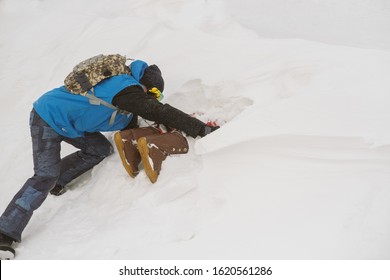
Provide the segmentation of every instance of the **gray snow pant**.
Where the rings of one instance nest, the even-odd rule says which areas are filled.
[[[56,184],[65,185],[91,168],[113,153],[113,147],[106,137],[100,133],[86,133],[84,137],[74,138],[67,138],[58,134],[32,109],[30,117],[30,125],[33,150],[34,172],[34,176],[27,180],[26,182],[10,203],[3,214],[0,218],[0,232],[7,235],[20,243],[22,233],[33,213],[43,202],[46,198],[49,192]],[[80,149],[80,150],[61,159],[60,154],[61,142],[64,141]]]

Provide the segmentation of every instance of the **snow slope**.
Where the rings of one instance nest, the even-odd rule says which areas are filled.
[[[2,210],[32,172],[32,165],[28,118],[32,103],[44,92],[59,85],[76,62],[100,53],[120,53],[160,65],[166,81],[165,101],[189,113],[197,112],[202,120],[216,120],[223,125],[218,131],[202,139],[189,139],[190,151],[188,155],[170,157],[165,162],[158,183],[151,185],[143,172],[135,179],[129,178],[115,154],[71,184],[71,190],[61,197],[49,197],[32,218],[17,249],[18,259],[388,259],[390,255],[389,185],[390,181],[390,114],[388,109],[390,85],[390,45],[388,37],[390,8],[387,1],[332,1],[302,0],[256,1],[252,0],[236,1],[165,0],[77,1],[0,0],[0,122],[2,153],[0,164],[1,191],[0,204]],[[74,149],[64,144],[63,155]],[[113,133],[105,133],[112,142]]]

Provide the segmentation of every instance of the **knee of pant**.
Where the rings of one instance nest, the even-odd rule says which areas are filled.
[[[104,158],[109,156],[113,154],[114,153],[114,149],[112,145],[109,143],[105,145],[101,145],[93,147],[93,151],[90,151],[89,154],[91,154],[101,158]]]
[[[114,153],[114,149],[112,145],[110,144],[111,145],[106,145],[102,150],[102,155],[103,157],[107,157],[113,154]]]

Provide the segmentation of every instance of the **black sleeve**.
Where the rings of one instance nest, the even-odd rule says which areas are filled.
[[[152,121],[165,125],[169,127],[178,129],[195,138],[199,135],[201,135],[204,130],[206,125],[198,119],[194,118],[183,112],[167,104],[162,104],[153,97],[146,94],[139,86],[132,86],[124,89],[115,96],[112,101],[113,105],[146,119]]]

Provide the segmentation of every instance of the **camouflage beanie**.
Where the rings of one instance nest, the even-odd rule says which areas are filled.
[[[164,88],[164,82],[160,69],[156,66],[158,65],[151,65],[146,68],[142,77],[140,80],[141,84],[143,84],[149,90],[154,87],[156,87],[159,91],[163,92]]]

